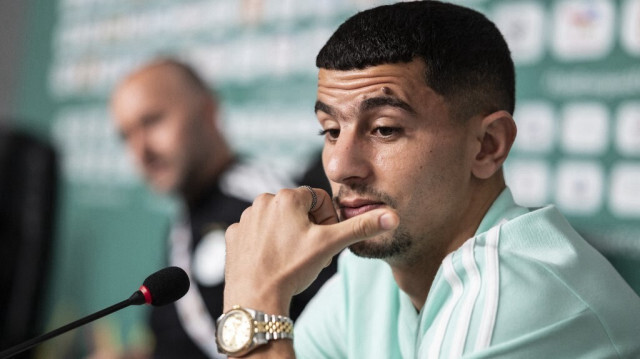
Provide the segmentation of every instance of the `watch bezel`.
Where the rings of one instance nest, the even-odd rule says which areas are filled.
[[[236,356],[240,356],[245,354],[252,350],[255,345],[255,337],[256,325],[254,315],[243,308],[235,305],[232,309],[225,313],[217,320],[216,327],[216,342],[218,349],[226,354]],[[250,327],[250,331],[247,342],[239,349],[234,351],[230,350],[225,344],[221,337],[224,331],[224,324],[230,317],[236,313],[240,313],[249,319]]]

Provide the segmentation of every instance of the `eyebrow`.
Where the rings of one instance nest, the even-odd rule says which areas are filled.
[[[387,96],[380,97],[375,97],[369,98],[363,101],[360,106],[360,111],[363,112],[371,110],[376,108],[389,106],[399,108],[409,113],[410,114],[415,115],[416,111],[407,103],[395,97]]]
[[[389,96],[383,96],[381,97],[375,97],[369,98],[363,101],[360,105],[360,111],[363,112],[378,108],[387,106],[399,108],[409,113],[410,114],[415,115],[416,111],[407,103],[397,98]],[[315,113],[321,111],[331,116],[335,116],[335,112],[332,107],[320,101],[316,101],[314,108]]]
[[[335,116],[333,115],[335,114],[332,108],[328,105],[320,101],[316,101],[314,108],[314,112],[316,113],[319,111],[321,111],[331,116]]]

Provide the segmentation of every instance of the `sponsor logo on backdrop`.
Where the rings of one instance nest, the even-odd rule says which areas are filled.
[[[556,2],[553,15],[552,43],[554,52],[559,59],[566,60],[591,60],[600,59],[608,55],[614,45],[614,21],[615,11],[613,2],[609,0],[567,0]]]
[[[505,38],[511,51],[514,62],[519,65],[524,65],[537,62],[542,58],[544,48],[545,28],[544,22],[545,16],[543,7],[540,3],[527,1],[528,2],[520,2],[502,3],[496,6],[493,12],[493,19]]]
[[[627,0],[623,6],[621,11],[622,17],[621,41],[623,46],[628,53],[636,56],[640,56],[640,0]]]
[[[506,182],[512,191],[514,198],[518,204],[528,207],[539,207],[548,204],[549,198],[551,170],[549,164],[543,160],[513,160],[505,165],[505,172]]]
[[[615,165],[612,170],[611,177],[611,182],[609,198],[609,205],[612,213],[621,217],[631,217],[640,218],[640,163],[624,162]]]
[[[556,121],[553,109],[550,103],[543,101],[528,101],[517,106],[514,116],[517,125],[518,133],[514,145],[514,149],[525,152],[542,153],[549,153],[553,149],[555,137],[555,123]]]
[[[628,102],[621,105],[618,110],[616,130],[616,141],[615,141],[618,151],[624,155],[640,157],[640,102]]]
[[[562,143],[562,147],[567,153],[578,154],[601,154],[606,151],[609,143],[609,113],[607,108],[604,104],[593,102],[584,102],[582,103],[571,103],[566,105],[562,111],[562,129],[561,133]]]
[[[559,208],[566,213],[572,215],[584,215],[595,214],[601,209],[603,198],[604,172],[600,163],[595,161],[564,161],[559,164],[557,171],[556,202]]]

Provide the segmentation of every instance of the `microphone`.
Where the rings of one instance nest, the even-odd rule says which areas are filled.
[[[95,320],[131,305],[149,304],[155,306],[162,306],[173,302],[179,299],[186,294],[190,286],[189,278],[183,269],[173,266],[164,268],[152,274],[146,278],[140,288],[127,299],[121,302],[47,333],[0,352],[0,359],[4,359],[9,358],[30,348],[44,341],[64,333],[70,330]]]

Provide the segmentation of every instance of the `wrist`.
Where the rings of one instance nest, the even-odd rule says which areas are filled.
[[[278,315],[288,316],[289,312],[292,295],[283,295],[276,289],[264,289],[248,286],[234,286],[227,282],[224,292],[224,308],[223,312],[230,310],[233,306],[238,305],[245,307],[252,308],[266,313]]]

